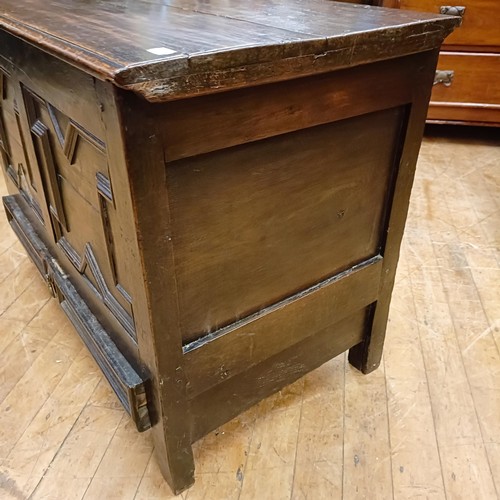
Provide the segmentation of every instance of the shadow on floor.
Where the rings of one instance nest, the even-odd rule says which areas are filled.
[[[484,144],[492,145],[497,144],[500,148],[500,127],[467,126],[461,125],[449,125],[427,124],[425,130],[424,134],[426,138],[441,138],[462,143],[479,144],[483,143]]]

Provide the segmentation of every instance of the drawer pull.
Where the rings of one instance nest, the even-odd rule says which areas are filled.
[[[448,87],[451,86],[453,79],[454,75],[454,71],[452,70],[437,70],[435,74],[433,85],[442,84]]]
[[[51,296],[55,298],[57,296],[57,292],[55,286],[52,276],[47,273],[45,276],[46,284],[50,293],[51,293]]]
[[[441,6],[440,9],[440,13],[443,14],[453,16],[457,16],[463,18],[465,11],[466,7],[464,6]]]

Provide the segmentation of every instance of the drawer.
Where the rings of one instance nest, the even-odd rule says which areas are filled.
[[[471,53],[442,52],[438,64],[438,70],[445,71],[454,71],[453,79],[450,85],[439,83],[434,85],[431,101],[493,104],[500,105],[500,54],[481,53],[483,54]]]
[[[438,71],[453,71],[453,78],[450,84],[438,83],[434,85],[428,119],[440,120],[452,116],[455,121],[468,120],[486,122],[493,122],[498,121],[500,112],[500,82],[498,78],[500,74],[500,54],[482,53],[468,53],[442,52],[438,64]]]
[[[455,4],[446,0],[400,0],[399,5],[401,9],[405,9],[440,13],[440,7],[452,5],[465,6],[462,26],[454,31],[445,41],[445,45],[462,45],[487,46],[489,47],[500,46],[500,0],[460,0]]]

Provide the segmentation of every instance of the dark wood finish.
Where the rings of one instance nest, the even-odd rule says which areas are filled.
[[[393,289],[400,246],[407,214],[415,170],[415,164],[424,130],[424,126],[431,89],[431,82],[435,76],[430,72],[419,71],[415,78],[412,100],[412,106],[407,108],[408,114],[402,128],[402,135],[400,140],[398,153],[399,163],[392,199],[392,204],[386,227],[387,231],[384,236],[383,253],[384,257],[378,301],[370,308],[371,329],[362,342],[349,351],[349,362],[365,373],[372,371],[377,368],[380,364],[392,290]],[[436,51],[428,56],[433,61],[435,66],[438,53]]]
[[[233,377],[272,356],[306,339],[311,333],[328,329],[359,309],[360,305],[367,307],[376,301],[380,282],[382,258],[378,256],[350,269],[295,295],[264,309],[209,336],[184,346],[184,355],[185,368],[189,382],[187,393],[191,398],[215,386],[225,379]],[[277,332],[270,338],[269,332]],[[235,337],[241,340],[235,342]],[[357,300],[352,300],[353,295]]]
[[[194,474],[192,442],[268,395],[349,348],[351,362],[366,373],[380,362],[391,293],[417,155],[440,43],[457,23],[457,19],[313,0],[307,4],[298,0],[244,2],[163,0],[102,2],[5,0],[0,15],[0,161],[11,194],[4,201],[12,226],[141,431],[151,425],[161,471],[176,493],[193,484]],[[169,49],[160,56],[146,49]]]
[[[155,102],[301,76],[329,70],[431,49],[442,42],[443,34],[452,30],[457,21],[450,17],[441,19],[441,27],[436,27],[434,15],[389,12],[373,9],[360,11],[359,7],[311,0],[305,4],[299,0],[283,0],[277,3],[261,0],[257,2],[232,4],[219,0],[201,4],[196,1],[174,0],[115,2],[107,7],[92,2],[78,3],[75,9],[64,0],[53,0],[43,3],[38,0],[4,0],[0,22],[8,31],[97,76],[134,91]],[[165,48],[168,55],[156,55],[147,50]]]
[[[257,106],[254,89],[243,89],[220,95],[216,94],[197,99],[174,101],[157,108],[158,117],[165,123],[160,132],[165,145],[166,158],[171,161],[302,129],[332,122],[360,114],[378,111],[405,104],[411,100],[414,71],[410,63],[426,64],[426,53],[400,59],[384,61],[378,64],[363,65],[337,72],[323,74],[307,79],[303,78],[264,86],[260,89]],[[303,99],[310,91],[312,85],[316,89],[313,99]]]
[[[193,440],[195,440],[207,434],[262,399],[276,392],[345,350],[361,341],[369,328],[370,318],[369,310],[361,309],[350,316],[322,330],[316,331],[313,336],[287,348],[227,380],[193,398],[190,403],[190,408],[193,418],[191,423]]]
[[[385,214],[396,160],[394,156],[404,109],[392,108],[387,110],[279,136],[216,152],[167,164],[167,180],[172,218],[172,236],[176,251],[176,269],[181,328],[184,342],[189,342],[235,322],[379,254],[382,243],[381,236],[386,225]],[[304,165],[307,165],[307,183],[304,182]],[[289,206],[297,207],[292,213]]]
[[[37,234],[13,196],[8,196],[3,199],[4,208],[11,226],[46,280],[49,288],[54,297],[58,298],[60,304],[116,393],[120,401],[135,422],[138,430],[143,431],[151,427],[146,396],[146,383],[136,372],[109,337],[61,269]]]
[[[158,158],[158,148],[153,148],[155,124],[145,117],[143,122],[129,121],[129,139],[124,140],[123,114],[128,112],[115,88],[102,82],[96,82],[96,89],[101,109],[101,118],[105,127],[109,165],[114,184],[121,195],[115,202],[117,213],[117,230],[127,238],[127,246],[123,255],[131,281],[137,285],[133,289],[135,307],[134,316],[136,323],[142,326],[136,331],[139,354],[133,361],[141,365],[150,379],[148,399],[157,459],[164,476],[174,491],[180,491],[190,486],[194,481],[194,464],[192,455],[187,406],[184,396],[185,382],[182,371],[182,349],[176,314],[177,310],[171,249],[165,249],[164,242],[165,226],[164,211],[157,206],[161,197],[165,192],[157,187],[164,174],[163,156]],[[144,130],[149,130],[148,135],[143,135]],[[144,227],[152,228],[145,232]],[[146,177],[144,171],[150,172]]]

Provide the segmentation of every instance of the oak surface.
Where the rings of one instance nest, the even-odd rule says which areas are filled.
[[[196,3],[134,3],[65,3],[10,5],[0,27],[0,158],[10,195],[3,198],[7,219],[140,432],[152,428],[159,470],[174,492],[181,492],[194,483],[193,442],[349,348],[349,362],[366,375],[380,366],[392,290],[439,46],[458,21],[454,18],[323,3],[300,5],[294,0],[261,1],[257,10],[240,1],[228,4],[217,1]],[[153,43],[172,35],[182,46],[158,60],[141,56],[142,36]],[[77,437],[64,465],[78,470],[86,452],[77,454]],[[211,134],[189,128],[201,115]],[[233,109],[235,130],[221,118]],[[174,49],[159,46],[146,51],[153,55]],[[270,115],[269,102],[280,112]]]
[[[431,128],[422,146],[393,297],[382,368],[365,377],[350,367],[342,355],[198,441],[193,448],[197,465],[195,486],[177,498],[188,499],[357,499],[462,498],[483,500],[497,498],[500,487],[500,388],[497,380],[500,367],[500,268],[499,143],[492,133]],[[7,499],[123,499],[174,498],[159,471],[152,449],[151,431],[139,435],[80,340],[44,284],[3,216],[0,220],[0,381],[0,497]],[[4,181],[0,177],[0,192],[6,194]]]
[[[338,3],[312,0],[306,5],[298,0],[260,0],[251,4],[242,0],[230,3],[220,0],[207,2],[167,0],[152,1],[144,0],[137,1],[115,0],[110,2],[75,0],[22,0],[4,0],[0,8],[0,27],[5,30],[90,73],[136,92],[152,101],[161,101],[269,81],[276,81],[390,57],[395,57],[432,49],[457,23],[456,18]]]

